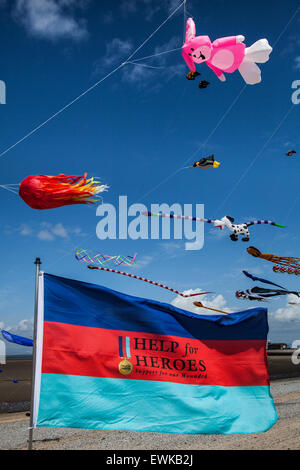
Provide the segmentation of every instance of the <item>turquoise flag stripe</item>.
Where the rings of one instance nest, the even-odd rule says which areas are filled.
[[[130,348],[130,337],[126,337],[126,352],[127,358],[130,358],[131,357]]]
[[[37,427],[55,427],[124,430],[173,433],[196,434],[206,433],[221,434],[265,432],[277,421],[277,414],[268,386],[228,387],[184,384],[138,380],[116,379],[49,374],[42,374],[40,402]]]

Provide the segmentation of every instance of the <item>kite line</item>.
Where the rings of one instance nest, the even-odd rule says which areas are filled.
[[[243,180],[266,147],[281,127],[285,121],[292,110],[294,105],[292,105],[271,135],[267,140],[263,146],[256,155],[248,167],[244,172],[240,178],[229,193],[222,202],[220,206],[218,207],[217,212],[221,209],[237,188],[241,182]],[[290,24],[296,16],[300,8],[299,6],[292,16],[279,35],[273,45],[273,50],[277,44],[282,36],[285,32]]]
[[[206,146],[210,139],[215,133],[218,129],[228,114],[232,109],[239,99],[247,87],[247,83],[241,90],[232,103],[222,116],[218,122],[215,127],[207,138],[204,143],[199,146],[183,164],[183,166],[190,162],[193,157],[203,148]],[[176,175],[181,171],[182,167],[176,170],[142,196],[141,196],[137,202],[141,201],[152,193],[162,185],[164,184]],[[298,7],[285,26],[278,36],[274,44],[273,49],[277,44],[299,11],[300,7]],[[239,181],[230,193],[226,200],[228,199],[236,188],[239,183]],[[242,175],[241,182],[245,175]],[[259,155],[255,157],[255,161],[257,159]],[[247,173],[252,165],[247,169]],[[223,206],[223,202],[222,204],[218,209]],[[290,113],[291,109],[287,112]],[[274,132],[276,133],[279,128]],[[264,147],[269,143],[267,142]],[[283,119],[285,120],[287,116]],[[272,134],[271,138],[274,136]]]
[[[75,98],[47,119],[33,129],[23,137],[0,153],[0,158],[7,154],[11,150],[31,136],[37,132],[43,127],[62,113],[94,89],[128,63],[129,63],[133,56],[155,35],[180,8],[185,4],[186,0],[183,0],[179,5],[155,30],[144,40],[142,44],[135,49],[133,53],[131,53],[127,59],[110,72],[104,77]]]

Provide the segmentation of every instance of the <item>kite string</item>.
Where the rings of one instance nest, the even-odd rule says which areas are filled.
[[[291,107],[286,114],[275,130],[274,132],[269,138],[262,148],[254,158],[254,159],[250,164],[246,170],[242,175],[229,194],[222,202],[217,211],[219,211],[221,207],[225,206],[224,205],[247,174],[264,149],[272,139],[273,137],[278,131],[290,113],[293,107],[292,105]],[[284,27],[281,32],[278,36],[273,45],[273,49],[274,49],[284,33],[285,33],[290,24],[296,16],[298,12],[300,9],[300,7],[298,7],[287,23]]]
[[[188,0],[184,0],[183,15],[183,43],[185,43],[186,33],[186,1]]]
[[[137,62],[151,58],[157,57],[162,55],[177,51],[181,50],[183,48],[181,47],[177,47],[179,48],[172,49],[155,54],[148,56],[146,56],[141,58],[135,59],[132,61],[130,62],[136,64]]]
[[[54,119],[79,100],[94,89],[124,66],[128,62],[132,59],[137,52],[152,38],[181,7],[185,2],[184,0],[158,27],[146,38],[140,46],[136,48],[134,52],[130,54],[128,58],[105,76],[82,93],[47,119],[37,126],[14,144],[9,147],[0,153],[0,158],[2,157],[18,145],[34,134],[48,123]]]
[[[182,7],[186,0],[183,0],[179,5],[167,18],[154,32],[150,34],[148,38],[129,56],[126,61],[127,62],[131,60],[134,55],[152,38],[164,25],[178,10]]]
[[[22,138],[2,152],[0,154],[0,158],[2,157],[18,145],[34,134],[48,123],[54,119],[79,100],[99,85],[125,65],[125,63],[122,63],[112,71],[100,80],[86,90],[66,105],[59,110],[28,133]]]
[[[228,114],[232,109],[248,85],[245,84],[236,97],[219,120],[214,128],[204,142],[184,161],[183,165],[185,165],[191,161],[196,155],[200,150],[202,148],[204,148],[220,126]],[[164,179],[153,188],[139,198],[137,201],[138,202],[142,200],[152,193],[162,185],[164,184],[178,173],[184,168],[180,167]]]
[[[227,110],[223,115],[204,143],[200,145],[192,155],[185,161],[184,166],[200,151],[200,149],[205,147],[210,139],[214,134],[238,100],[246,88],[247,87],[246,83],[237,96]],[[137,202],[143,199],[149,195],[157,189],[163,184],[164,184],[178,173],[182,168],[178,169],[168,176],[153,188],[143,195]],[[300,7],[298,7],[275,41],[273,48],[275,47],[282,36],[299,11]],[[235,189],[235,187],[231,192],[229,196],[230,197]],[[246,170],[249,171],[250,167]],[[259,157],[257,155],[256,159]],[[243,175],[242,179],[245,177]],[[289,113],[292,110],[290,109]],[[226,200],[229,198],[227,197]],[[237,187],[237,185],[234,186]]]
[[[130,62],[126,62],[127,64],[131,64],[135,66],[139,66],[155,69],[164,69],[167,67],[162,67],[154,66],[146,64],[137,63],[129,61]]]
[[[223,198],[222,202],[218,208],[217,211],[218,213],[222,207],[223,207],[234,192],[248,173],[254,164],[263,152],[267,146],[281,127],[285,121],[292,110],[294,105],[292,103],[292,105],[276,127],[265,143],[260,149],[254,158],[233,187],[232,189],[225,198]]]
[[[105,80],[123,66],[126,65],[126,62],[130,61],[133,56],[140,50],[142,46],[139,46],[127,59],[126,61],[121,64],[112,71],[102,79],[91,87],[70,103],[67,105],[65,107],[36,128],[9,148],[4,151],[5,152],[0,153],[0,158],[10,150],[26,139],[28,137],[33,134],[42,127],[48,122],[53,119],[59,114],[69,107],[90,91],[98,85]],[[142,45],[145,45],[148,40],[175,14],[184,3],[184,0],[169,16],[148,38],[144,41]],[[69,253],[64,255],[60,258],[56,260],[52,263],[50,263],[50,266],[55,265],[60,261],[69,255]],[[88,240],[93,237],[88,237],[87,241]],[[72,247],[75,249],[75,246]]]
[[[7,186],[8,185],[0,185],[0,189],[1,188],[8,191],[13,193],[14,194],[18,195],[19,194],[17,190]]]

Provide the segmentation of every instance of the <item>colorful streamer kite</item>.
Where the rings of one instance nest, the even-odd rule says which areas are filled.
[[[283,287],[265,279],[257,277],[251,274],[246,271],[242,271],[246,276],[254,281],[257,281],[277,287],[280,289],[269,289],[258,287],[257,286],[251,289],[248,289],[244,291],[236,291],[236,297],[248,300],[252,300],[263,301],[268,298],[277,296],[284,295],[292,294],[300,297],[299,292],[291,291],[288,290]]]
[[[248,226],[265,224],[274,226],[284,228],[285,226],[280,225],[272,221],[265,220],[251,221],[246,223],[240,224],[233,224],[234,218],[228,216],[224,216],[221,220],[215,219],[209,219],[187,216],[173,214],[157,213],[143,211],[141,214],[148,217],[155,216],[164,218],[168,218],[181,219],[202,222],[213,224],[216,228],[220,228],[222,231],[226,226],[232,233],[229,238],[233,241],[238,241],[239,235],[244,235],[242,241],[248,242],[250,239],[250,234],[248,228]]]
[[[256,287],[242,291],[236,291],[236,297],[239,298],[252,301],[253,300],[260,301],[264,301],[269,298],[277,296],[292,294],[297,296],[300,297],[300,296],[299,292],[284,290],[286,289],[268,289],[255,286]]]
[[[277,273],[283,273],[299,275],[300,273],[300,267],[298,268],[285,267],[285,266],[274,265],[273,267],[273,271]]]
[[[136,264],[135,261],[137,254],[134,254],[134,256],[122,256],[124,255],[112,256],[99,253],[94,254],[84,249],[80,249],[76,251],[75,256],[78,261],[83,262],[88,264],[92,263],[93,264],[97,264],[101,266],[105,265],[106,267],[110,267],[115,265],[119,266],[120,265],[131,265]]]
[[[251,246],[251,247],[247,248],[247,253],[257,258],[260,258],[271,262],[275,264],[290,267],[296,269],[294,270],[299,270],[300,268],[300,258],[292,257],[284,257],[271,254],[264,254],[260,252],[257,248]]]
[[[100,185],[97,178],[87,178],[87,172],[82,176],[77,175],[69,176],[62,174],[56,176],[40,175],[30,175],[21,182],[19,186],[19,194],[26,204],[32,208],[41,210],[46,209],[52,209],[68,205],[81,204],[94,204],[101,198],[97,195],[109,188],[105,185]]]
[[[273,285],[280,288],[285,289],[280,285],[278,285],[272,282],[267,280],[253,275],[248,272],[249,271],[243,270],[245,271],[242,271],[245,276],[253,280],[253,281],[257,281],[268,284]]]
[[[164,285],[146,278],[120,271],[108,268],[101,267],[89,265],[88,266],[89,269],[93,269],[120,274],[126,276],[139,280],[146,282],[151,284],[168,290],[178,295],[186,298],[210,293],[212,292],[202,292],[191,294],[184,294],[176,290]]]

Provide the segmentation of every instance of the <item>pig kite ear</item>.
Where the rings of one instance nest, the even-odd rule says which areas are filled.
[[[187,65],[192,72],[195,72],[196,70],[195,64],[194,63],[187,51],[189,50],[189,46],[188,45],[184,45],[182,49],[182,55]]]
[[[188,18],[186,26],[186,36],[185,43],[187,43],[193,39],[195,38],[196,34],[196,29],[195,24],[192,18]]]
[[[195,37],[196,33],[196,29],[195,24],[192,18],[188,18],[186,26],[186,37],[185,42],[182,49],[182,55],[187,65],[192,72],[196,71],[195,65],[191,57],[188,52],[190,49],[190,41],[192,41]]]

